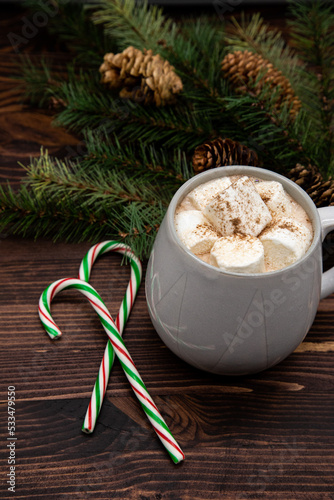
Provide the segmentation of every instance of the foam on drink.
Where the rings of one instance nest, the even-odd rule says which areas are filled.
[[[250,176],[235,175],[203,183],[188,194],[177,208],[175,216],[175,225],[178,236],[189,249],[202,260],[214,266],[227,271],[241,273],[258,273],[277,270],[286,267],[302,257],[308,249],[313,239],[313,230],[312,225],[304,209],[286,193],[281,183],[274,181],[266,181]],[[195,224],[193,215],[194,211],[199,224]]]

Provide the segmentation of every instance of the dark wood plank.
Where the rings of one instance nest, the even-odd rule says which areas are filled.
[[[96,317],[85,300],[74,292],[64,292],[55,299],[52,310],[55,318],[64,330],[63,339],[53,342],[47,337],[39,321],[37,307],[39,295],[48,283],[62,276],[76,275],[78,265],[89,245],[54,244],[7,238],[1,242],[2,263],[0,277],[2,284],[0,305],[1,329],[1,386],[4,391],[9,384],[17,387],[17,426],[19,466],[18,498],[28,498],[33,488],[35,498],[160,498],[182,499],[241,498],[297,498],[332,498],[334,451],[333,335],[334,297],[321,302],[316,320],[306,340],[309,349],[300,348],[285,361],[270,370],[256,376],[232,378],[213,376],[190,367],[165,348],[150,323],[142,285],[125,333],[127,345],[152,395],[186,454],[186,462],[178,467],[171,464],[135,399],[118,364],[114,368],[106,400],[93,437],[82,435],[80,429],[106,340]],[[91,280],[115,315],[128,279],[128,268],[119,266],[120,258],[114,254],[99,259]]]
[[[40,28],[27,44],[21,44],[15,52],[12,45],[14,43],[10,35],[21,36],[27,19],[32,17],[18,2],[4,4],[0,3],[0,154],[0,184],[9,179],[14,187],[18,187],[25,170],[18,163],[28,164],[31,157],[38,157],[42,146],[52,155],[64,157],[74,150],[79,141],[77,137],[68,133],[63,129],[54,127],[52,111],[36,109],[29,106],[24,99],[24,90],[21,79],[21,56],[28,56],[35,62],[40,60],[42,56],[51,61],[55,70],[59,72],[64,69],[69,58],[68,54],[61,53],[56,51],[49,38],[45,36],[46,29]]]

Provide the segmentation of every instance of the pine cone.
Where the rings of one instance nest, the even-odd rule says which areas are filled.
[[[258,162],[258,158],[256,152],[241,144],[239,142],[228,139],[217,138],[216,140],[206,142],[196,148],[192,160],[193,168],[196,174],[206,170],[220,166],[235,165],[246,165],[257,166]]]
[[[137,102],[142,102],[146,104],[154,103],[158,106],[163,106],[175,102],[175,95],[182,91],[183,87],[180,77],[175,73],[174,68],[169,62],[161,58],[160,55],[154,55],[150,49],[143,52],[130,46],[121,53],[115,54],[109,53],[104,56],[104,61],[100,68],[100,72],[102,75],[102,83],[106,84],[109,88],[120,88],[120,97],[129,98]]]
[[[289,172],[288,177],[305,190],[310,196],[317,207],[321,207],[325,206],[334,205],[334,180],[330,179],[326,181],[323,178],[317,167],[309,164],[307,168],[300,164],[298,164]]]
[[[279,110],[283,104],[287,104],[291,107],[289,112],[294,119],[301,108],[301,103],[298,97],[296,97],[289,81],[286,77],[267,60],[255,53],[246,50],[244,51],[237,51],[227,54],[222,62],[222,70],[224,75],[231,83],[237,93],[250,93],[255,92],[255,95],[259,95],[267,84],[271,90],[276,90],[279,86],[279,93],[274,107]]]

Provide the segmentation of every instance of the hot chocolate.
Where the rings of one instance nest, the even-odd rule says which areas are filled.
[[[238,273],[260,273],[278,270],[288,266],[300,259],[306,252],[313,239],[312,225],[304,209],[286,193],[283,187],[279,182],[263,180],[255,177],[239,176],[221,177],[200,185],[189,193],[178,206],[175,215],[175,226],[178,236],[188,249],[203,261],[226,271]]]

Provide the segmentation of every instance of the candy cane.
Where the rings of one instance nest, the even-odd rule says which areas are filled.
[[[93,287],[79,279],[70,278],[66,278],[52,283],[41,295],[39,303],[39,314],[43,325],[50,338],[55,339],[59,337],[62,333],[54,321],[51,315],[50,308],[51,302],[55,295],[62,290],[75,288],[87,297],[92,306],[97,313],[104,329],[108,336],[118,358],[134,392],[160,440],[165,447],[174,463],[178,463],[184,459],[184,455],[148,392],[144,383],[138,372],[119,332],[117,327],[104,303],[99,295]]]
[[[142,267],[140,262],[130,247],[122,243],[115,241],[104,241],[104,242],[94,245],[86,254],[81,263],[79,271],[79,279],[88,282],[94,262],[101,255],[108,252],[117,252],[122,254],[129,258],[131,267],[131,273],[130,280],[116,319],[116,326],[121,336],[123,331],[131,310],[141,281],[142,273]],[[98,415],[99,415],[107,387],[111,369],[115,358],[115,353],[110,341],[108,340],[101,363],[98,376],[96,380],[82,428],[82,432],[92,433],[95,427]]]

